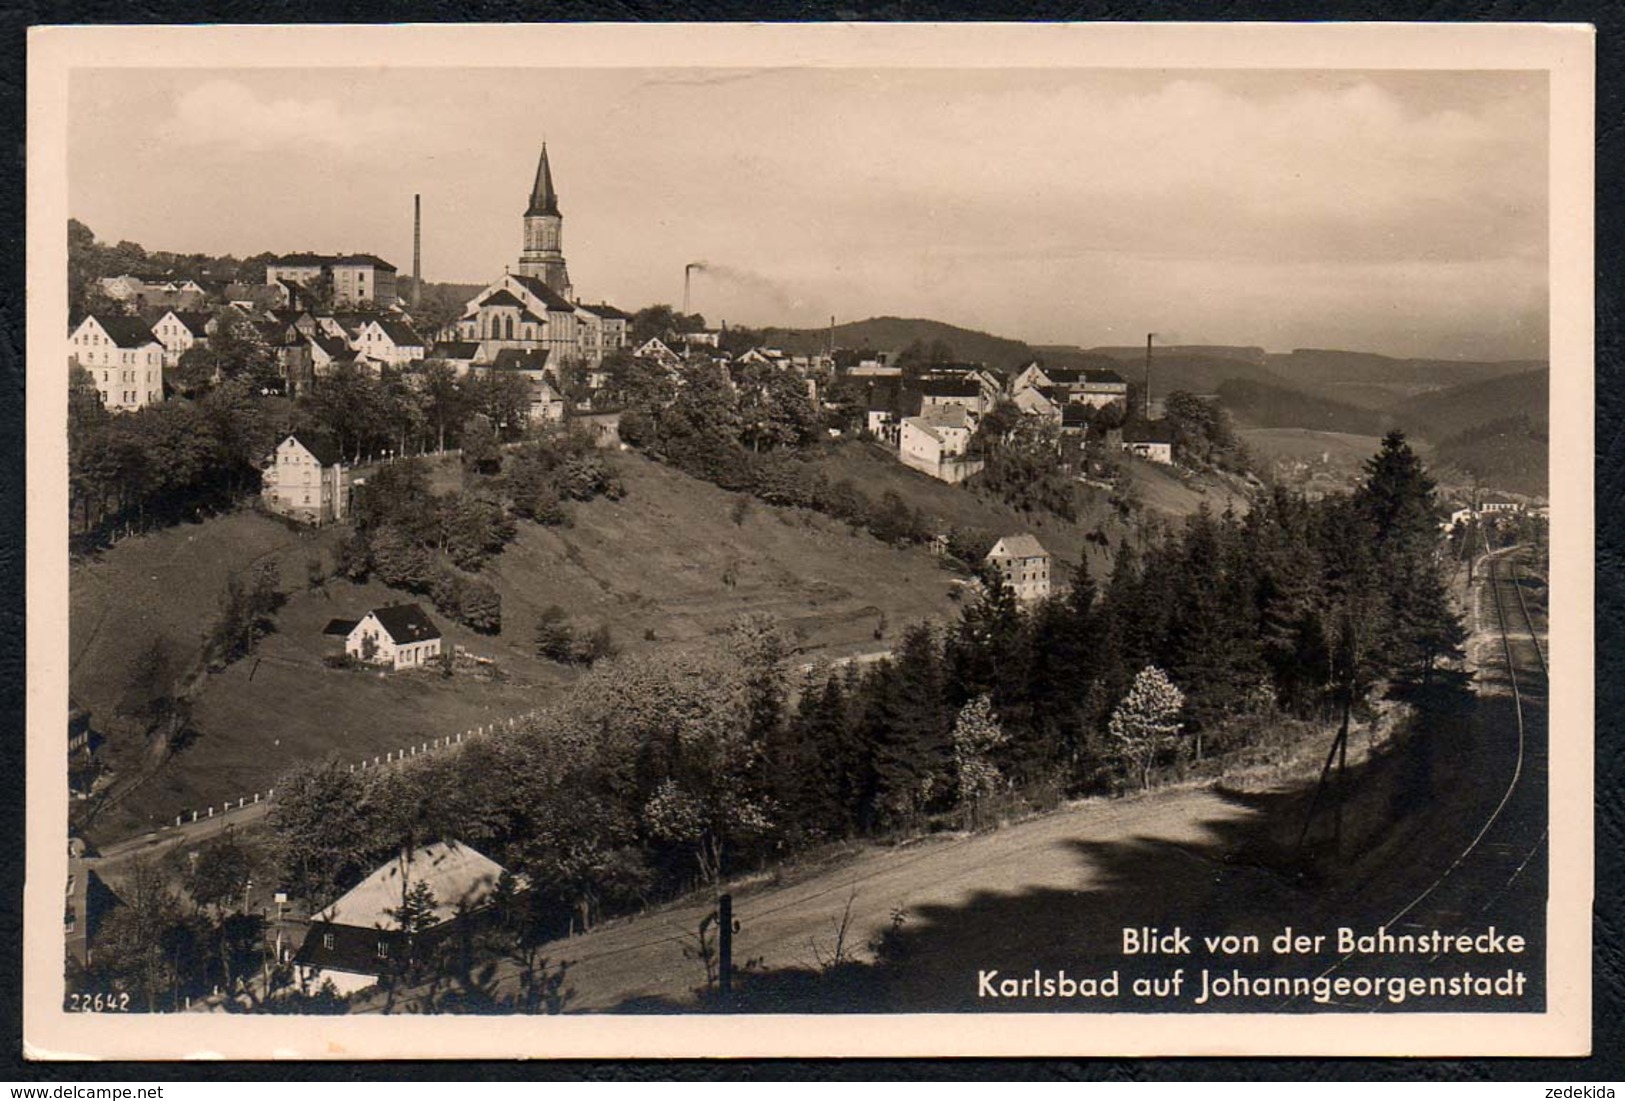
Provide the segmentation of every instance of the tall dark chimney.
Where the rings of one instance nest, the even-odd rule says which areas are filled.
[[[1145,390],[1145,417],[1147,421],[1151,421],[1151,381],[1152,347],[1154,333],[1148,333],[1146,341]]]
[[[414,233],[413,256],[413,281],[411,305],[414,310],[419,309],[421,298],[421,194],[414,194]]]

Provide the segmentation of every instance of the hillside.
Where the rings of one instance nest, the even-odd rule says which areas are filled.
[[[1227,410],[1243,424],[1264,428],[1301,428],[1369,436],[1381,436],[1393,421],[1389,415],[1357,405],[1254,379],[1231,378],[1220,383],[1218,397]]]
[[[1319,349],[1298,349],[1286,354],[1270,354],[1264,363],[1284,384],[1352,404],[1380,410],[1423,393],[1543,368],[1545,364],[1534,361],[1477,362],[1447,360],[1395,358],[1372,353]]]
[[[927,346],[941,340],[953,349],[955,359],[980,362],[1008,371],[1017,370],[1035,358],[1033,350],[1024,343],[932,320],[882,317],[838,325],[833,330],[834,346],[838,348],[861,348],[897,352],[917,341]],[[830,329],[797,329],[769,328],[762,331],[765,342],[797,355],[821,352],[830,347]]]
[[[1151,365],[1151,386],[1153,397],[1159,399],[1178,389],[1201,395],[1215,394],[1226,380],[1241,379],[1277,384],[1282,381],[1266,369],[1241,359],[1220,356],[1189,354],[1159,348],[1154,350]],[[1137,359],[1121,359],[1116,361],[1116,368],[1132,385],[1143,385],[1145,377],[1144,349]]]
[[[1464,472],[1481,485],[1495,489],[1542,497],[1549,495],[1548,470],[1549,428],[1526,413],[1475,427],[1441,442],[1432,453],[1433,463],[1448,472],[1451,468]]]
[[[1389,408],[1396,421],[1409,432],[1439,444],[1479,426],[1519,414],[1527,414],[1533,426],[1543,432],[1549,424],[1550,369],[1540,369],[1470,382],[1393,403]]]
[[[751,501],[736,513],[742,498],[627,452],[616,459],[628,496],[579,505],[565,529],[521,523],[517,539],[484,570],[503,597],[502,634],[484,637],[434,615],[450,643],[495,660],[496,675],[461,669],[449,679],[432,670],[389,675],[328,668],[320,658],[343,647],[320,631],[330,618],[355,618],[368,608],[413,599],[384,587],[330,579],[318,590],[304,585],[311,556],[331,565],[331,545],[343,530],[303,534],[247,511],[126,541],[73,570],[71,690],[110,735],[114,766],[130,774],[147,758],[138,723],[118,718],[136,668],[156,637],[165,637],[179,658],[194,662],[227,576],[268,558],[279,560],[287,600],[257,655],[208,678],[192,709],[197,738],[90,831],[97,841],[142,831],[191,809],[266,789],[293,760],[334,754],[355,761],[520,713],[548,699],[575,674],[532,655],[532,636],[540,610],[557,603],[583,628],[608,625],[623,650],[669,645],[714,635],[743,612],[776,617],[809,661],[885,648],[909,622],[957,615],[955,578],[925,548],[894,549],[825,516]],[[833,450],[822,460],[877,495],[889,487],[941,520],[996,531],[1033,531],[1064,560],[1083,554],[1085,532],[1106,521],[1104,501],[1088,527],[1022,517],[1004,506],[924,477],[858,445]]]

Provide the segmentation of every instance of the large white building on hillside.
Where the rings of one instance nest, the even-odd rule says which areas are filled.
[[[131,411],[162,402],[165,349],[148,325],[138,318],[103,314],[90,314],[70,333],[71,361],[89,372],[104,407],[113,411]]]

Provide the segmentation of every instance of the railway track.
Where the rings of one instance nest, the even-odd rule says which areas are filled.
[[[1381,923],[1394,934],[1481,932],[1488,925],[1525,936],[1532,948],[1525,957],[1465,961],[1484,969],[1511,964],[1530,973],[1528,998],[1517,1003],[1465,1000],[1450,1009],[1539,1011],[1545,1000],[1545,919],[1548,824],[1547,656],[1528,602],[1520,563],[1521,546],[1486,554],[1487,590],[1498,659],[1481,661],[1478,673],[1478,723],[1484,737],[1476,762],[1482,782],[1499,786],[1499,796],[1482,804],[1479,828],[1443,869]],[[1459,973],[1465,962],[1435,957],[1342,957],[1321,974]],[[1337,1008],[1374,1011],[1388,1006],[1375,998],[1342,1002]]]

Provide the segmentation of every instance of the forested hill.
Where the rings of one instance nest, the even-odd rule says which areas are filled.
[[[1027,344],[933,320],[881,317],[834,326],[833,343],[836,348],[865,348],[880,351],[898,352],[915,343],[928,348],[939,341],[952,350],[952,359],[981,363],[1013,372],[1036,358],[1034,350]],[[827,350],[831,340],[831,329],[762,329],[763,342],[794,354],[808,354]]]
[[[1293,388],[1253,379],[1231,378],[1221,383],[1217,391],[1221,404],[1242,422],[1262,428],[1302,428],[1380,437],[1393,423],[1394,417],[1386,412],[1369,409]]]
[[[1434,391],[1394,403],[1389,409],[1395,420],[1410,433],[1437,444],[1483,425],[1517,415],[1526,415],[1534,429],[1544,431],[1549,423],[1550,369],[1542,368],[1515,374],[1509,374]]]
[[[1270,354],[1265,364],[1285,385],[1373,409],[1391,409],[1396,403],[1421,394],[1543,368],[1545,362],[1521,360],[1481,362],[1437,359],[1397,358],[1370,353],[1322,349],[1298,349],[1288,354]]]

